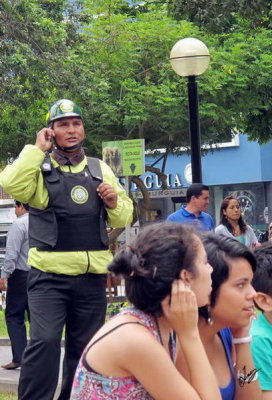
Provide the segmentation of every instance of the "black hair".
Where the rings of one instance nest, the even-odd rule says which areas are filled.
[[[19,207],[20,206],[22,205],[28,212],[29,210],[29,205],[25,203],[23,203],[19,201],[15,200],[15,205]]]
[[[236,200],[238,203],[240,208],[240,203],[238,199],[236,197],[229,195],[231,196],[226,196],[223,200],[221,204],[220,211],[220,224],[222,224],[227,227],[227,228],[233,235],[233,228],[231,224],[229,223],[227,218],[226,215],[224,215],[223,211],[226,210],[231,200]],[[241,213],[239,220],[238,219],[238,224],[242,233],[244,234],[245,233],[247,229],[247,225],[243,219],[242,215]]]
[[[204,190],[209,191],[209,187],[206,185],[199,183],[194,183],[188,187],[186,194],[186,199],[189,204],[190,201],[192,196],[198,197],[202,195],[202,191]]]
[[[110,272],[116,275],[122,275],[125,280],[126,295],[129,301],[138,309],[154,316],[158,316],[162,314],[161,302],[166,296],[170,294],[173,281],[179,278],[180,271],[184,269],[189,270],[195,277],[195,265],[194,263],[199,245],[197,238],[198,234],[190,227],[175,223],[167,222],[163,222],[150,225],[144,228],[135,238],[130,245],[122,247],[115,256],[108,268]]]
[[[253,279],[252,284],[254,288],[257,292],[262,292],[272,297],[272,244],[268,242],[257,247],[254,253],[256,258],[257,266]]]
[[[229,260],[235,258],[245,258],[251,266],[253,273],[256,269],[256,260],[254,255],[249,248],[235,239],[221,235],[217,235],[213,233],[207,233],[202,237],[203,244],[206,251],[209,264],[213,267],[212,278],[212,291],[210,297],[210,306],[213,307],[216,303],[221,285],[228,279],[230,272],[230,265]],[[200,315],[207,319],[208,317],[207,307],[201,307],[199,310]]]

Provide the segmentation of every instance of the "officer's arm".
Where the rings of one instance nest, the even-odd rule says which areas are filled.
[[[26,145],[16,160],[12,164],[7,166],[0,175],[0,184],[6,192],[14,197],[18,201],[29,204],[34,207],[44,209],[48,202],[48,193],[43,184],[43,178],[40,170],[40,166],[46,154],[37,147],[33,145]]]

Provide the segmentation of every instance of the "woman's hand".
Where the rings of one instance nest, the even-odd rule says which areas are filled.
[[[164,315],[169,322],[172,328],[179,336],[179,337],[183,336],[184,337],[192,335],[192,333],[198,332],[197,324],[198,322],[198,308],[195,293],[187,286],[186,286],[182,280],[175,280],[172,285],[172,289],[171,294],[164,299],[161,304]]]
[[[239,328],[230,328],[232,334],[234,338],[240,338],[249,336],[250,329],[251,325],[253,319],[256,319],[256,312],[251,318],[250,322],[247,326]]]

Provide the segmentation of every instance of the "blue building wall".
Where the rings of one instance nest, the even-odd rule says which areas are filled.
[[[272,181],[271,177],[272,173],[272,147],[271,143],[269,143],[266,145],[261,146],[261,157],[262,175],[263,181]]]
[[[218,185],[242,183],[261,182],[265,182],[272,181],[272,169],[271,165],[272,147],[272,142],[260,146],[256,141],[249,142],[246,134],[239,134],[239,145],[232,147],[224,147],[207,151],[202,157],[202,163],[203,183],[210,185]],[[166,175],[170,173],[173,181],[175,174],[179,174],[182,184],[179,186],[175,185],[175,187],[186,187],[190,184],[186,180],[184,173],[185,166],[191,162],[190,155],[186,153],[178,155],[170,154],[167,159],[165,171]],[[159,156],[154,157],[150,156],[146,156],[146,164],[151,166]],[[155,165],[155,167],[161,167],[162,161]],[[142,178],[152,175],[151,173],[146,173]],[[153,189],[158,188],[154,182]]]

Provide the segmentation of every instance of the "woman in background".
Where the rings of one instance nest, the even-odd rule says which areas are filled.
[[[133,400],[221,400],[215,377],[202,344],[197,326],[198,316],[198,306],[203,306],[208,303],[211,290],[211,267],[208,263],[205,250],[196,233],[189,227],[173,223],[156,223],[145,228],[139,233],[130,245],[122,248],[116,255],[109,267],[111,273],[125,277],[126,297],[134,305],[123,310],[103,326],[91,340],[84,352],[77,369],[72,389],[71,400],[100,400],[104,399]],[[175,368],[176,340],[181,347],[190,372],[190,384]]]
[[[239,201],[235,197],[231,196],[227,196],[222,202],[220,210],[220,225],[215,228],[215,233],[230,237],[237,240],[245,245],[251,249],[255,248],[259,244],[255,234],[252,228],[244,221],[241,213],[241,209]]]

